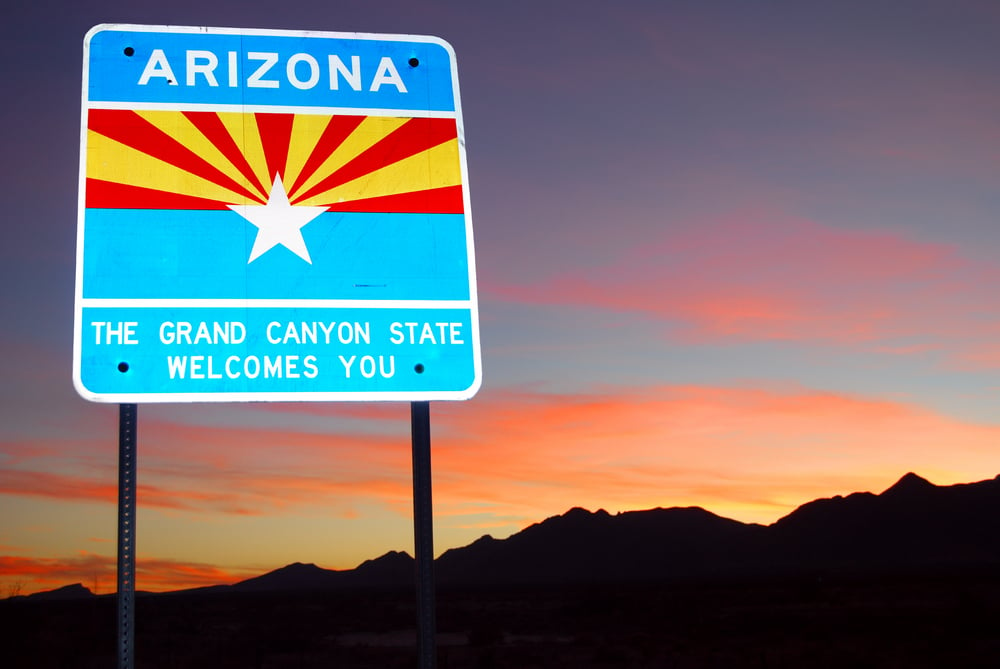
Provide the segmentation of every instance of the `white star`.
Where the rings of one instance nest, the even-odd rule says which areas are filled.
[[[266,205],[228,205],[228,207],[258,228],[257,234],[248,260],[248,264],[272,248],[281,244],[311,265],[311,259],[300,229],[328,209],[324,207],[302,206],[291,205],[279,174],[276,174]]]

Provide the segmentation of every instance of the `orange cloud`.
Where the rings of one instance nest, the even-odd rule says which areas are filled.
[[[914,469],[945,483],[993,477],[1000,468],[993,446],[1000,437],[1000,425],[973,425],[905,403],[800,389],[762,389],[686,386],[662,386],[591,394],[494,393],[474,406],[442,406],[445,434],[434,441],[437,497],[443,507],[465,508],[469,500],[478,500],[483,513],[495,506],[529,519],[577,505],[623,510],[655,506],[698,505],[745,520],[771,521],[812,497],[888,486],[901,474]]]
[[[0,583],[5,583],[8,591],[2,594],[28,594],[52,589],[79,582],[97,595],[116,592],[117,562],[114,556],[82,552],[78,556],[58,558],[43,558],[0,555]],[[157,592],[231,583],[260,574],[246,570],[235,570],[194,562],[144,558],[136,559],[136,590]]]
[[[206,488],[214,491],[206,500],[218,499],[218,503],[205,506],[228,513],[232,501],[251,513],[270,513],[303,505],[335,505],[341,514],[354,514],[352,505],[342,500],[380,500],[391,505],[407,500],[410,494],[408,439],[348,432],[319,433],[240,427],[194,426],[151,418],[143,429],[146,436],[142,446],[148,455],[139,457],[140,471],[190,502],[195,502]]]
[[[224,569],[217,566],[192,562],[147,558],[141,558],[136,560],[136,584],[138,589],[157,592],[223,584],[231,584],[250,577],[259,575],[260,571],[245,569]]]
[[[316,505],[354,498],[390,500],[396,506],[410,495],[408,441],[353,434],[326,435],[262,429],[192,426],[148,418],[142,425],[138,448],[137,501],[140,507],[185,511],[207,511],[237,515],[263,515],[306,504]],[[117,504],[117,478],[113,471],[104,472],[103,477],[58,473],[37,469],[59,467],[57,443],[42,449],[43,456],[31,457],[31,468],[0,469],[0,494],[40,497],[66,501],[91,501]],[[339,505],[345,515],[353,512],[349,505]]]
[[[699,506],[743,521],[771,522],[810,499],[861,490],[882,490],[907,471],[916,471],[941,484],[992,478],[1000,468],[995,452],[1000,425],[965,422],[907,402],[812,390],[796,386],[744,387],[664,385],[638,388],[608,387],[580,393],[559,394],[520,389],[485,390],[472,402],[434,404],[431,411],[434,494],[438,531],[450,538],[442,549],[475,538],[469,532],[483,527],[502,535],[576,505],[617,511],[664,506]],[[358,434],[354,423],[331,423],[329,434],[262,429],[249,425],[222,426],[186,425],[148,411],[139,443],[139,506],[206,515],[251,515],[267,518],[324,515],[345,522],[369,522],[370,512],[358,516],[359,507],[378,508],[395,519],[411,515],[412,486],[407,406],[385,406],[380,431],[399,434]],[[0,490],[6,494],[115,503],[115,480],[85,480],[50,472],[5,470],[0,477]],[[241,407],[229,415],[234,422],[251,415],[257,407]],[[288,416],[274,415],[277,423],[303,415],[297,405]],[[407,549],[410,537],[399,537],[395,549]]]

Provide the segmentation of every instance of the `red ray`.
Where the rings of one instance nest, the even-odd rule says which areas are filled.
[[[464,210],[463,194],[461,185],[445,187],[343,202],[331,205],[328,210],[333,212],[412,213],[441,214],[461,214]]]
[[[300,185],[309,179],[322,164],[354,131],[367,118],[362,116],[333,116],[324,130],[316,145],[310,154],[295,182],[287,191],[294,198],[295,191]]]
[[[292,203],[303,200],[386,166],[436,146],[457,137],[457,128],[455,119],[431,118],[413,118],[408,121],[350,161],[325,179],[294,199]]]
[[[220,150],[223,154],[258,191],[262,197],[266,198],[269,190],[263,186],[249,164],[243,151],[237,144],[219,117],[216,112],[182,112],[202,133],[210,142]]]
[[[269,178],[274,179],[275,174],[284,175],[286,167],[294,116],[293,114],[264,113],[256,113],[255,117],[261,139],[267,165]]]
[[[113,110],[91,109],[88,113],[88,125],[89,129],[221,186],[256,202],[263,202],[259,195],[253,193],[229,177],[185,146],[131,110]]]
[[[129,209],[197,210],[220,210],[227,209],[226,204],[215,200],[123,184],[88,178],[86,182],[86,208]]]

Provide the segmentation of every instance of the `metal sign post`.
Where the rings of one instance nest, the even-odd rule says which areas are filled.
[[[118,613],[118,669],[132,669],[134,665],[135,539],[136,521],[136,464],[137,404],[121,404],[119,408],[119,458],[118,513],[117,578]]]
[[[415,564],[417,599],[417,649],[420,669],[434,669],[436,665],[436,651],[435,590],[433,570],[434,551],[433,546],[433,526],[429,402],[411,402],[412,460],[413,464],[414,516]]]

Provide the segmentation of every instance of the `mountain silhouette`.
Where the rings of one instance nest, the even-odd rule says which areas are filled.
[[[465,546],[445,551],[435,562],[437,651],[442,668],[574,666],[578,667],[727,666],[735,669],[767,667],[992,667],[996,665],[1000,551],[1000,479],[939,487],[911,472],[881,493],[861,492],[810,501],[769,525],[737,522],[697,507],[652,509],[619,513],[572,508],[501,539],[485,535]],[[146,595],[139,601],[138,648],[150,669],[184,666],[414,666],[414,560],[406,553],[392,551],[343,571],[297,562],[235,584]],[[113,595],[97,598],[79,584],[30,597],[49,602],[0,602],[6,666],[104,666],[112,656]]]
[[[442,585],[507,585],[660,582],[698,578],[742,578],[747,576],[879,572],[895,570],[1000,566],[1000,477],[975,483],[938,486],[911,472],[881,494],[865,492],[810,501],[769,526],[750,524],[724,518],[698,507],[657,509],[610,514],[604,510],[593,512],[578,507],[530,526],[504,540],[485,535],[467,546],[448,550],[435,561],[436,580]],[[266,583],[275,588],[390,587],[411,585],[414,560],[404,552],[392,552],[345,571],[324,570],[314,565],[292,565],[230,587],[243,590]]]
[[[813,501],[802,506],[770,527],[773,557],[786,567],[861,569],[984,566],[1000,563],[1000,477],[978,483],[937,486],[910,472],[880,495],[862,493]]]
[[[332,570],[321,568],[313,564],[294,563],[257,577],[245,580],[229,586],[211,586],[212,591],[222,588],[240,592],[270,592],[318,589],[409,586],[413,581],[414,559],[405,552],[390,551],[379,558],[368,560],[351,570]]]
[[[938,486],[911,472],[880,494],[861,492],[810,501],[769,526],[745,523],[721,517],[699,507],[656,509],[609,514],[605,509],[593,512],[578,507],[530,526],[502,540],[486,534],[467,546],[446,551],[434,561],[436,581],[443,586],[647,583],[713,578],[734,579],[759,576],[843,574],[872,574],[918,570],[994,568],[1000,566],[1000,477],[974,483]],[[412,587],[415,561],[408,553],[392,551],[349,570],[328,570],[312,564],[295,563],[236,584],[194,589],[198,591],[253,592]],[[90,595],[80,584],[32,597],[76,597]]]
[[[27,600],[40,601],[74,600],[91,598],[95,596],[92,591],[79,583],[65,586],[53,590],[40,592],[22,597]]]

